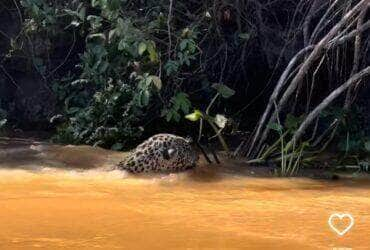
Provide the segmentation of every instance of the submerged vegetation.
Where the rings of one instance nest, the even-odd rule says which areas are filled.
[[[249,0],[243,1],[183,1],[77,0],[6,0],[0,7],[4,25],[0,27],[0,70],[3,74],[0,78],[0,128],[4,126],[9,129],[46,129],[52,131],[54,140],[65,143],[86,144],[119,150],[130,148],[140,140],[157,132],[174,132],[192,136],[200,141],[219,142],[220,148],[255,165],[273,162],[279,166],[279,175],[294,175],[300,167],[315,165],[321,153],[331,151],[338,155],[333,165],[358,164],[366,165],[370,149],[370,118],[366,115],[370,110],[370,103],[361,103],[369,97],[363,82],[368,82],[370,73],[369,4],[367,0],[335,1],[318,0],[282,1]]]

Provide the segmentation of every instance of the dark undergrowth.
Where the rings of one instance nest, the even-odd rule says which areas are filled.
[[[327,149],[341,155],[338,164],[349,162],[363,165],[370,150],[369,118],[367,114],[370,108],[368,97],[360,83],[368,81],[369,49],[369,8],[364,1],[288,1],[248,0],[244,1],[212,0],[203,1],[101,0],[4,0],[0,5],[0,129],[13,130],[37,130],[50,131],[54,140],[63,143],[88,144],[118,150],[130,148],[146,137],[159,132],[170,132],[213,143],[236,156],[243,157],[254,163],[278,162],[284,175],[294,172],[298,166],[314,165],[315,157]],[[358,79],[326,105],[326,98],[353,78]],[[288,66],[296,59],[294,67]],[[284,84],[278,89],[279,82]]]

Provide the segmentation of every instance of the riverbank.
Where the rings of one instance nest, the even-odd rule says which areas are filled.
[[[43,166],[78,170],[99,168],[114,169],[118,162],[122,160],[128,153],[107,150],[97,147],[93,147],[85,145],[61,145],[49,143],[41,138],[22,138],[0,137],[0,167],[13,167],[25,169],[39,169]],[[242,176],[259,177],[278,177],[277,172],[278,165],[269,164],[270,166],[246,164],[242,159],[230,159],[219,151],[218,156],[221,160],[221,164],[212,163],[208,164],[201,154],[199,167],[194,171],[207,175],[212,176],[216,173],[237,174]],[[362,172],[355,169],[348,171],[339,170],[334,172],[331,168],[320,167],[316,167],[306,168],[308,167],[299,169],[296,177],[306,177],[316,179],[322,179],[337,180],[338,178],[355,179],[368,179],[370,182],[370,175],[365,172]]]

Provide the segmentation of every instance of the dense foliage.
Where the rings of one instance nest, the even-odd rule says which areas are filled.
[[[119,149],[143,134],[183,129],[189,134],[189,123],[183,122],[183,117],[194,109],[205,110],[217,91],[211,86],[215,83],[226,84],[237,90],[236,97],[229,101],[217,99],[212,108],[228,116],[233,113],[233,120],[244,127],[252,127],[253,123],[238,122],[247,118],[258,118],[254,108],[247,109],[252,104],[262,103],[259,99],[268,88],[262,84],[253,84],[253,81],[265,82],[273,75],[265,73],[272,69],[279,56],[279,47],[272,51],[270,35],[277,33],[265,25],[256,26],[259,21],[271,25],[275,14],[253,2],[232,3],[213,1],[147,1],[101,0],[97,1],[67,0],[51,1],[41,0],[22,0],[14,8],[14,13],[21,21],[18,35],[11,38],[6,58],[11,62],[8,68],[18,70],[22,66],[38,73],[49,97],[49,85],[55,97],[56,101],[45,100],[47,107],[24,100],[21,107],[12,104],[8,109],[19,116],[17,109],[32,109],[27,113],[36,113],[31,107],[40,105],[38,121],[48,116],[53,125],[59,125],[56,139],[63,142],[86,143]],[[278,4],[269,4],[268,8],[281,12],[280,16],[295,7],[288,1]],[[282,25],[288,26],[290,22],[299,22],[284,18]],[[265,16],[266,22],[255,15],[258,11]],[[197,135],[197,129],[193,129],[192,135]],[[263,106],[253,105],[259,110]],[[280,40],[285,36],[282,31]]]
[[[283,176],[294,173],[296,168],[311,160],[325,149],[332,148],[344,155],[366,155],[369,150],[369,131],[370,119],[366,115],[370,105],[357,106],[354,100],[368,97],[360,92],[360,83],[365,82],[370,73],[369,60],[369,9],[366,0],[340,1],[308,0],[292,1],[249,0],[245,1],[213,0],[202,1],[148,0],[133,1],[129,0],[5,0],[11,8],[0,5],[0,20],[8,24],[0,30],[0,78],[0,116],[1,126],[57,131],[54,139],[60,142],[97,145],[118,150],[135,145],[138,140],[158,132],[170,132],[218,141],[225,151],[229,151],[228,142],[232,142],[236,135],[234,155],[244,157],[255,163],[271,160],[280,163]]]
[[[68,119],[58,130],[57,140],[106,146],[110,146],[119,150],[126,142],[139,137],[145,128],[143,124],[160,115],[168,122],[172,121],[179,122],[182,116],[190,112],[191,104],[185,91],[190,89],[183,85],[187,77],[201,74],[198,62],[200,54],[198,44],[200,27],[197,26],[197,20],[190,20],[187,14],[183,16],[184,20],[168,26],[168,6],[154,1],[146,2],[143,8],[139,8],[140,3],[119,0],[63,1],[51,4],[44,0],[24,0],[20,2],[25,10],[27,18],[24,24],[26,36],[45,36],[49,43],[61,38],[71,40],[72,44],[65,60],[71,60],[77,43],[83,41],[83,50],[75,61],[75,68],[70,70],[68,75],[54,81],[53,89],[63,107],[63,115]],[[40,73],[44,75],[46,68],[44,59],[35,57],[34,60]],[[46,73],[56,74],[58,68]]]

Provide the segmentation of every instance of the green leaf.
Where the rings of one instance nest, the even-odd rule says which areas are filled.
[[[246,40],[249,40],[250,36],[250,34],[246,33],[240,33],[239,36],[240,39],[248,41]]]
[[[82,7],[79,11],[78,14],[78,18],[79,16],[80,20],[84,20],[86,15],[86,7]]]
[[[179,121],[181,117],[176,111],[171,109],[172,110],[167,110],[166,117],[166,121],[169,122],[172,120],[176,121],[174,122],[179,122]]]
[[[114,36],[115,36],[116,30],[117,29],[113,29],[109,31],[108,36],[108,41],[111,42],[112,41]]]
[[[370,141],[366,141],[364,144],[364,146],[367,152],[370,152]]]
[[[185,39],[181,41],[180,44],[180,50],[183,51],[186,49],[188,43],[188,39]]]
[[[121,0],[111,0],[107,2],[108,5],[110,10],[112,11],[117,10],[120,8],[120,4]]]
[[[128,46],[125,40],[122,39],[119,43],[118,46],[118,50],[122,51],[126,49]]]
[[[107,69],[109,65],[110,64],[106,61],[102,62],[99,66],[99,71],[98,69],[99,73],[104,73]]]
[[[116,143],[112,145],[111,148],[113,150],[119,151],[120,150],[123,148],[123,144],[121,143]]]
[[[178,113],[174,112],[172,116],[172,119],[176,121],[177,122],[179,122],[181,118],[181,117]]]
[[[166,115],[166,120],[167,122],[171,121],[172,117],[172,112],[168,112]]]
[[[141,92],[141,100],[140,100],[142,105],[145,106],[147,106],[149,104],[150,92],[147,90],[145,90]]]
[[[105,41],[106,39],[106,38],[105,34],[101,33],[97,33],[95,34],[91,34],[87,36],[87,39],[93,39],[97,38],[102,40]]]
[[[218,93],[224,98],[228,98],[234,95],[235,93],[235,91],[227,86],[223,84],[216,84],[218,83],[214,84],[213,83],[212,87],[217,90]]]
[[[7,122],[7,119],[4,119],[0,120],[0,128],[4,126]]]
[[[90,25],[92,30],[96,30],[102,26],[102,18],[98,16],[92,15],[88,15],[86,19],[90,22]]]
[[[162,82],[160,78],[157,76],[153,76],[155,75],[151,76],[152,81],[154,85],[157,89],[157,90],[161,90],[162,86]]]
[[[152,42],[147,44],[147,50],[149,53],[149,55],[150,61],[155,63],[158,62],[158,55],[155,48],[154,42]]]
[[[80,110],[81,112],[81,109],[77,107],[72,107],[70,108],[66,111],[68,115],[69,114],[74,114],[79,112]]]
[[[203,115],[201,111],[199,110],[194,110],[194,112],[185,116],[185,118],[189,120],[194,122],[197,121],[203,117]]]
[[[191,103],[189,99],[187,94],[182,92],[178,92],[180,93],[177,93],[173,101],[175,110],[176,109],[181,109],[185,114],[189,113],[189,110],[191,106]]]
[[[145,85],[143,86],[147,87],[150,87],[153,81],[151,76],[146,75],[144,79],[145,79]]]
[[[298,128],[302,119],[299,117],[297,117],[291,114],[288,114],[285,120],[284,125],[285,126],[287,130],[294,131]]]
[[[96,7],[99,3],[99,0],[91,0],[91,3],[92,7]]]
[[[179,66],[180,66],[178,62],[176,61],[170,60],[165,64],[164,68],[166,72],[166,75],[169,76],[174,73],[175,73],[179,70]]]
[[[280,133],[283,131],[283,128],[280,124],[276,123],[269,123],[267,126],[268,128],[276,131]]]
[[[75,11],[68,9],[64,9],[64,13],[65,12],[69,15],[74,17],[77,16],[78,16],[78,12],[76,11]]]
[[[184,114],[188,114],[191,107],[191,103],[189,99],[187,94],[183,92],[180,92],[171,98],[171,107],[162,110],[162,116],[166,116],[166,120],[169,121],[173,120],[177,122],[180,121],[181,117],[182,117],[179,113],[181,110]]]
[[[141,42],[138,47],[138,51],[139,55],[142,55],[147,49],[147,47],[146,43],[142,42]]]

